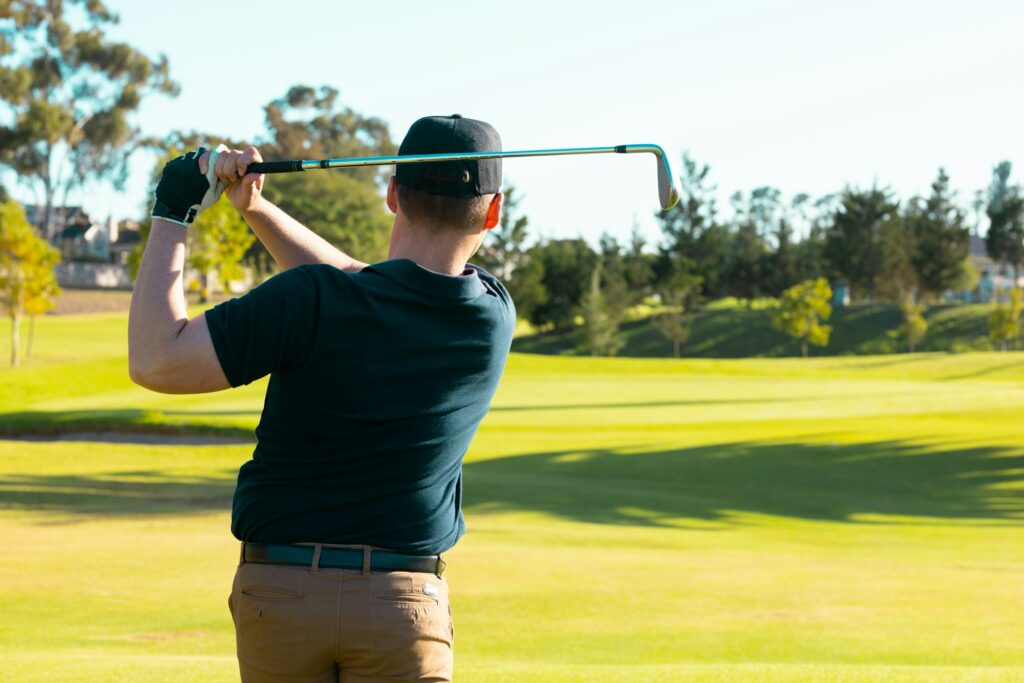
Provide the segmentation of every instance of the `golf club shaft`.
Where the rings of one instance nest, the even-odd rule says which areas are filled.
[[[347,158],[312,160],[296,160],[263,162],[252,164],[246,170],[251,173],[280,173],[322,169],[419,163],[506,158],[619,153],[652,153],[660,158],[664,156],[663,150],[657,145],[639,144],[604,147],[572,148],[513,151],[460,153]]]

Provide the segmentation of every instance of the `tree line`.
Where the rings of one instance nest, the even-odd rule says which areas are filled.
[[[817,199],[801,193],[787,199],[778,188],[764,186],[729,196],[730,212],[719,211],[716,187],[710,182],[710,167],[685,154],[682,159],[682,199],[674,209],[658,214],[661,240],[649,245],[636,229],[624,243],[606,233],[594,247],[582,239],[530,240],[527,218],[517,215],[518,193],[511,192],[504,221],[487,239],[477,259],[506,280],[522,316],[541,329],[569,330],[583,320],[581,343],[599,354],[614,354],[621,344],[614,331],[641,302],[655,300],[663,311],[653,322],[671,343],[676,356],[686,337],[686,315],[709,301],[731,296],[747,304],[761,298],[814,296],[815,302],[834,295],[830,283],[845,287],[852,302],[899,302],[910,347],[924,335],[923,305],[941,300],[947,292],[970,292],[978,286],[980,275],[969,257],[970,235],[987,223],[986,249],[992,258],[1012,270],[1014,283],[1024,255],[1024,203],[1019,185],[1011,183],[1011,162],[996,164],[990,186],[976,193],[970,206],[962,206],[951,187],[949,175],[940,167],[927,195],[900,200],[891,189],[847,187]],[[792,333],[806,344],[827,341],[825,332]]]
[[[971,230],[986,228],[987,253],[1017,274],[1024,261],[1024,199],[1007,160],[995,166],[991,183],[964,205],[952,190],[949,176],[940,168],[928,194],[901,200],[888,187],[847,187],[819,198],[800,193],[789,197],[770,185],[732,194],[724,211],[708,165],[684,154],[681,167],[682,202],[658,216],[660,238],[649,243],[636,229],[624,240],[605,234],[594,245],[582,239],[536,239],[521,208],[521,191],[507,187],[506,211],[500,226],[490,233],[476,261],[503,279],[513,293],[521,317],[540,329],[575,330],[580,346],[596,354],[614,354],[621,346],[620,325],[645,306],[656,313],[652,322],[679,355],[686,338],[688,316],[709,301],[730,296],[744,302],[789,296],[804,302],[781,325],[807,326],[807,310],[825,310],[805,300],[825,294],[817,282],[844,287],[853,301],[896,301],[904,308],[908,330],[917,329],[922,304],[940,299],[945,292],[974,290],[979,278],[967,257]],[[87,181],[104,180],[123,187],[131,154],[143,149],[158,151],[153,180],[166,159],[201,143],[258,144],[267,159],[390,155],[396,150],[387,122],[344,106],[335,87],[297,84],[264,105],[265,130],[254,140],[233,140],[213,131],[173,131],[158,137],[144,135],[133,120],[144,98],[179,94],[166,57],[150,58],[133,46],[110,39],[107,33],[118,17],[100,0],[53,3],[42,0],[19,0],[0,4],[0,161],[44,205],[42,237],[54,236],[54,211]],[[388,169],[369,167],[342,172],[279,175],[266,185],[267,197],[339,248],[370,261],[385,258],[390,221],[380,196]],[[201,215],[191,231],[190,266],[197,275],[195,288],[205,294],[214,275],[222,282],[240,277],[243,265],[259,279],[272,271],[270,257],[226,204]],[[30,267],[9,248],[2,282],[19,282]],[[19,296],[7,294],[3,301],[13,320],[26,312]],[[10,235],[23,235],[13,208],[0,217]],[[1020,328],[1010,297],[1006,297],[1006,335]],[[804,345],[825,339],[822,331],[797,334]],[[41,247],[29,245],[17,253],[44,255]],[[146,195],[141,222],[145,231],[150,200]]]

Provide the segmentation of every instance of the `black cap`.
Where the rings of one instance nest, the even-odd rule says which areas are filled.
[[[400,184],[432,193],[452,197],[471,197],[500,192],[502,168],[500,159],[483,159],[397,165],[396,178]],[[488,123],[454,114],[450,116],[431,116],[422,118],[413,123],[400,146],[399,155],[410,155],[502,151],[501,140],[496,130]]]

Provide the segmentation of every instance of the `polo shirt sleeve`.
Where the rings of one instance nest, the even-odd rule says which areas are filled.
[[[309,356],[318,326],[320,293],[317,280],[306,266],[290,269],[272,277],[243,296],[221,303],[205,313],[214,348],[225,375],[232,387],[248,384],[270,373],[288,370],[302,365]]]

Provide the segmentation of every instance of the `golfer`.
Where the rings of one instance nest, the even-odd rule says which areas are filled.
[[[502,204],[500,159],[400,165],[387,186],[386,204],[395,215],[387,260],[370,266],[342,253],[262,197],[263,176],[245,172],[260,156],[253,147],[245,151],[201,149],[167,163],[158,184],[151,231],[135,285],[129,321],[129,372],[136,383],[163,393],[201,393],[236,387],[270,375],[253,458],[240,467],[233,501],[232,530],[243,546],[229,601],[242,680],[363,683],[374,681],[449,681],[452,675],[454,631],[442,556],[466,531],[462,510],[462,460],[498,385],[511,343],[516,313],[508,292],[495,277],[468,263],[487,231],[499,223]],[[214,203],[223,190],[283,271],[249,292],[189,319],[183,288],[186,235],[193,216]],[[455,115],[426,117],[414,123],[400,146],[399,155],[501,150],[499,136],[489,124]]]

